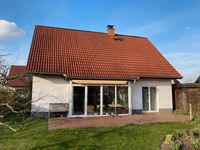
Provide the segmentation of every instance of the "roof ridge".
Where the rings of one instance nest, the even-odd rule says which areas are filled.
[[[104,34],[108,34],[106,32],[92,31],[88,30],[76,29],[69,28],[59,27],[48,26],[42,25],[35,25],[36,28],[39,27],[52,28],[57,29],[70,30],[84,32],[97,33]],[[132,35],[124,34],[117,34],[115,35],[121,36],[125,36],[138,38],[142,38],[149,39],[147,37],[141,36]]]
[[[117,34],[115,35],[124,36],[133,37],[138,38],[142,38],[149,39],[147,37],[134,35],[122,34]]]

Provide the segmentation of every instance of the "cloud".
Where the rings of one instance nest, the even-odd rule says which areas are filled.
[[[192,29],[190,28],[192,27],[188,26],[186,28],[185,26],[185,31],[188,31]]]
[[[182,65],[186,66],[195,65],[199,65],[200,67],[200,59],[199,61],[200,56],[200,52],[187,52],[179,53],[181,52],[177,53],[176,52],[172,53],[169,53],[165,55],[167,57],[172,60],[173,63],[177,65]]]
[[[1,45],[0,43],[0,54],[4,54],[7,55],[5,58],[4,64],[7,65],[14,65],[12,64],[19,65],[26,65],[27,57],[28,57],[28,53],[27,49],[30,47],[26,45],[19,45],[21,46],[16,45],[12,46],[13,45]]]
[[[184,83],[189,82],[194,82],[200,74],[200,42],[199,44],[200,38],[200,30],[198,29],[195,30],[192,30],[185,33],[185,35],[178,39],[174,41],[169,43],[166,45],[162,45],[161,47],[167,50],[169,50],[164,53],[164,55],[175,68],[182,74],[183,78],[183,79],[180,81]]]
[[[166,31],[167,29],[167,27],[165,26],[167,26],[165,21],[161,20],[156,21],[152,22],[151,22],[142,26],[138,28],[133,32],[137,35],[139,35],[148,37],[152,37],[157,35],[161,33]]]
[[[189,82],[194,82],[200,74],[200,59],[199,61],[200,56],[200,52],[182,52],[184,53],[176,52],[172,52],[174,53],[169,53],[165,54],[165,56],[174,67],[182,74],[183,78],[183,79],[180,81],[184,83]]]
[[[178,39],[166,44],[164,47],[166,47],[164,48],[171,52],[173,51],[174,52],[190,52],[188,53],[195,52],[200,52],[200,29],[192,29],[194,30],[189,30],[189,31],[184,33],[184,35],[179,38]]]
[[[146,23],[139,26],[134,26],[126,25],[126,28],[121,29],[120,32],[124,34],[135,35],[142,36],[150,38],[161,35],[163,33],[167,31],[168,27],[168,23],[164,20],[154,20],[156,21]]]
[[[25,33],[24,31],[17,26],[15,22],[10,22],[6,20],[0,20],[0,39],[7,39],[19,37],[23,36]]]
[[[24,65],[26,64],[28,57],[27,59],[28,55],[28,52],[26,47],[21,47],[23,48],[19,48],[17,55],[15,57],[15,61],[14,59],[13,64]]]

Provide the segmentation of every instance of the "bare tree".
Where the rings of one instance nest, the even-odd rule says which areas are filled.
[[[7,81],[17,78],[21,77],[21,75],[17,76],[9,77],[7,73],[8,73],[8,66],[4,64],[6,55],[0,55],[0,126],[3,126],[8,128],[13,131],[14,131],[18,130],[12,127],[12,121],[9,121],[8,116],[9,118],[9,114],[23,114],[29,112],[30,112],[30,107],[31,103],[30,99],[25,99],[23,98],[18,94],[13,89],[6,86]]]
[[[8,55],[0,54],[0,85],[5,85],[6,83],[6,77],[8,70],[8,66],[4,64],[5,60],[4,58]]]

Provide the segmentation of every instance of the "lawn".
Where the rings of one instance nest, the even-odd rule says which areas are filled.
[[[199,122],[172,123],[156,123],[137,125],[131,125],[110,127],[94,128],[72,129],[64,129],[49,131],[47,129],[47,120],[43,118],[44,119],[38,119],[33,121],[29,121],[15,133],[4,128],[0,128],[0,150],[14,149],[25,150],[31,149],[32,150],[40,149],[44,150],[57,149],[61,150],[72,149],[106,149],[131,149],[138,150],[136,149],[147,150],[154,150],[159,148],[160,143],[167,133],[168,134],[177,131],[195,127]]]

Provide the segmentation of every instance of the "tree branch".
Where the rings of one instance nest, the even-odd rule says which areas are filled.
[[[7,103],[4,103],[0,104],[0,106],[5,106],[10,109],[13,113],[20,113],[24,111],[18,111],[14,110],[12,106],[11,106]]]
[[[8,124],[0,122],[0,126],[4,126],[15,132],[17,131],[17,130],[8,125]]]

